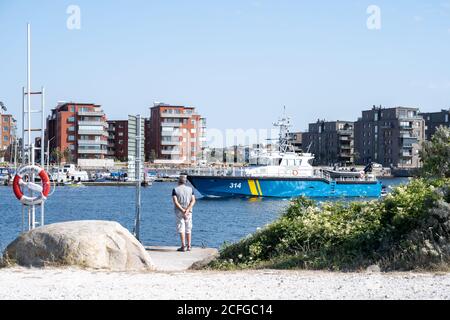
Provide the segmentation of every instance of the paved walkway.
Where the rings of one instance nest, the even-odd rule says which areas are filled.
[[[193,248],[193,250],[189,252],[177,252],[178,247],[146,247],[147,251],[149,252],[150,256],[158,271],[164,271],[168,272],[175,271],[185,271],[197,266],[205,265],[215,257],[218,252],[216,249],[206,248]]]

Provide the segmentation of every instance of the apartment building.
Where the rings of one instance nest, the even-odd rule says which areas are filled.
[[[446,110],[445,111],[444,109],[439,112],[423,113],[419,113],[419,115],[423,117],[425,121],[425,135],[427,140],[430,141],[432,137],[435,133],[438,127],[443,126],[450,127],[450,109]]]
[[[112,120],[108,122],[108,152],[107,154],[108,158],[124,162],[128,161],[128,120]]]
[[[302,134],[302,144],[304,149],[315,155],[315,159],[314,163],[317,165],[323,165],[332,166],[336,165],[343,166],[350,166],[354,164],[354,123],[350,121],[331,121],[327,122],[323,120],[319,120],[315,123],[309,124],[309,131]]]
[[[161,164],[196,164],[201,158],[203,145],[206,140],[206,121],[201,115],[197,114],[194,107],[178,106],[170,105],[162,103],[155,103],[150,112],[151,116],[148,125],[146,158],[155,158],[154,162]]]
[[[12,115],[4,114],[0,113],[0,128],[1,132],[0,133],[0,163],[8,159],[4,158],[9,158],[8,155],[10,152],[10,147],[14,140],[15,130],[15,121]]]
[[[295,152],[297,153],[301,153],[303,150],[303,133],[301,132],[293,132],[289,133],[289,141],[293,147]]]
[[[88,103],[77,103],[73,102],[67,103],[65,102],[60,104],[52,110],[50,115],[47,120],[46,141],[50,141],[50,152],[58,148],[62,152],[67,150],[70,155],[69,159],[63,159],[67,162],[76,163],[81,166],[101,166],[106,164],[108,140],[108,126],[105,114],[99,105]]]
[[[362,116],[355,124],[355,149],[358,155],[357,160],[358,164],[368,164],[372,162],[379,163],[387,167],[410,169],[420,167],[419,151],[425,138],[425,121],[419,114],[419,108],[404,107],[386,108],[373,106],[372,110],[363,111]]]

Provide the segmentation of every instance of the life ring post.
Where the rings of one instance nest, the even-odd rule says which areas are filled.
[[[16,197],[23,205],[27,206],[31,206],[42,205],[47,199],[50,193],[51,188],[50,184],[50,180],[48,175],[46,171],[38,166],[34,165],[29,165],[19,169],[16,174],[13,181],[13,191]],[[41,179],[41,187],[31,181],[26,182],[22,179],[27,175],[29,176],[36,175]],[[22,190],[22,186],[29,189],[34,191],[39,190],[38,195],[34,196],[26,196]]]

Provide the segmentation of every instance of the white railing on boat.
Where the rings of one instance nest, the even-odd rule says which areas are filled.
[[[376,177],[369,175],[365,175],[360,177],[350,176],[345,176],[333,177],[327,172],[320,169],[315,169],[313,176],[297,176],[293,175],[288,172],[279,170],[278,172],[274,173],[267,174],[263,173],[257,174],[253,174],[248,172],[249,167],[218,168],[209,167],[207,168],[192,168],[184,171],[189,175],[194,176],[228,177],[236,177],[259,178],[267,177],[274,178],[319,178],[324,179],[328,181],[345,182],[358,181],[376,181]]]

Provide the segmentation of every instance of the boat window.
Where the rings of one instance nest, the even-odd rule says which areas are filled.
[[[284,159],[281,158],[276,159],[278,160],[278,165],[281,165],[282,164],[282,160]]]

